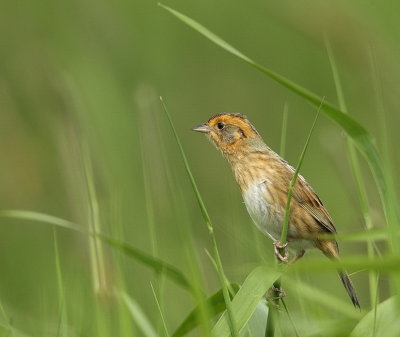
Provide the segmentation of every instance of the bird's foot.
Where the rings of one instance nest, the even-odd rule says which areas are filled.
[[[282,298],[286,297],[286,292],[280,287],[275,287],[273,284],[269,289],[265,295],[265,300],[266,298],[267,302],[279,309],[279,300],[284,299]]]
[[[279,260],[282,262],[287,263],[289,258],[289,253],[287,249],[287,247],[288,243],[286,241],[286,243],[282,245],[280,244],[280,240],[277,240],[273,242],[274,248],[274,252],[278,260]],[[283,250],[283,254],[282,256],[282,252]]]

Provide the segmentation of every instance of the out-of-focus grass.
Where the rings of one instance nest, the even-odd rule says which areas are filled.
[[[158,103],[143,106],[140,102],[162,95],[167,101],[207,208],[216,224],[215,233],[225,273],[229,281],[242,284],[256,264],[273,260],[270,242],[254,230],[226,164],[204,140],[189,133],[190,127],[221,111],[246,113],[272,148],[279,149],[282,105],[286,102],[290,105],[285,157],[294,164],[311,122],[310,107],[303,101],[197,36],[152,2],[124,0],[116,3],[77,1],[61,3],[47,1],[23,3],[3,2],[0,6],[0,59],[0,154],[1,209],[25,209],[72,220],[58,225],[90,224],[90,209],[97,202],[101,229],[115,245],[104,245],[103,267],[107,290],[101,296],[93,291],[88,236],[58,228],[55,237],[48,226],[35,225],[30,221],[36,213],[25,213],[25,218],[1,218],[0,271],[3,276],[0,285],[0,327],[2,336],[142,336],[144,332],[162,334],[162,322],[151,287],[152,282],[169,333],[174,331],[193,308],[219,289],[218,277],[205,252],[212,247],[171,133]],[[189,3],[182,1],[166,4],[188,14],[261,63],[335,104],[337,95],[321,31],[325,31],[331,42],[349,112],[377,141],[389,193],[388,213],[397,214],[396,192],[400,185],[393,172],[400,162],[395,146],[400,139],[395,127],[399,124],[397,84],[400,76],[397,20],[398,4],[391,1],[385,3],[333,1],[321,3],[266,2],[234,3],[225,1]],[[287,281],[287,304],[301,335],[347,336],[359,321],[354,337],[366,332],[380,336],[381,327],[392,319],[393,301],[382,302],[397,293],[398,255],[389,256],[385,242],[388,232],[372,177],[360,159],[363,184],[368,197],[370,220],[375,230],[363,234],[363,214],[346,156],[346,144],[339,128],[322,118],[302,171],[324,200],[338,227],[343,265],[359,272],[353,276],[364,312],[353,312],[334,272],[336,267],[310,253],[296,266],[301,283],[289,276]],[[362,317],[374,295],[367,283],[369,269],[379,271],[377,314]],[[366,242],[373,239],[382,253],[382,258],[368,259]],[[153,326],[147,329],[127,305],[128,298]],[[88,178],[80,148],[85,143],[92,167]],[[391,240],[398,240],[398,223],[392,222]],[[210,312],[205,305],[198,321],[205,323]],[[190,291],[172,275],[176,272],[184,277]],[[207,322],[200,331],[204,336],[216,322]],[[289,335],[291,330],[281,323],[281,335]],[[95,194],[88,195],[87,181],[94,185]],[[371,71],[370,45],[375,46]],[[253,242],[255,236],[261,244],[261,252]],[[115,296],[115,289],[130,297]],[[346,241],[355,233],[358,241]],[[254,328],[245,332],[254,337]],[[255,312],[265,318],[263,310]]]

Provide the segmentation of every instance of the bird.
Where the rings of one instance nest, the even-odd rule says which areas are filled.
[[[236,180],[240,188],[245,205],[250,216],[258,229],[273,240],[277,257],[284,262],[288,262],[288,255],[283,256],[279,253],[285,246],[280,246],[280,240],[288,195],[289,186],[295,170],[292,166],[269,147],[268,147],[259,133],[245,115],[238,113],[221,113],[213,116],[206,122],[193,127],[193,131],[204,133],[229,162]],[[299,174],[294,186],[290,205],[287,244],[297,253],[292,263],[302,258],[306,251],[313,248],[319,249],[324,255],[333,260],[340,260],[337,240],[321,236],[325,234],[337,234],[332,218],[318,196],[303,176]],[[354,287],[347,273],[343,270],[338,270],[339,276],[354,306],[360,309],[360,304]]]

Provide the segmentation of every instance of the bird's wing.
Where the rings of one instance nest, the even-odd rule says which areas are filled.
[[[303,177],[299,175],[294,188],[293,193],[293,198],[297,201],[298,205],[308,212],[311,216],[329,232],[332,233],[336,233],[336,229],[330,216],[327,211],[322,202],[317,195]]]

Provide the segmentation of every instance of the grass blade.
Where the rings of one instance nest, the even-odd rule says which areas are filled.
[[[352,139],[360,152],[365,156],[375,179],[389,226],[393,235],[393,232],[399,222],[400,217],[397,208],[393,207],[392,197],[389,190],[389,182],[382,165],[382,161],[376,147],[373,137],[366,130],[363,126],[329,102],[325,101],[320,108],[325,114],[339,125]],[[319,106],[322,100],[319,96],[284,77],[258,64],[203,26],[189,17],[167,6],[160,4],[160,6],[218,46],[265,74],[269,77],[315,106]],[[400,243],[391,235],[389,241],[392,252],[396,254],[400,253]]]
[[[232,301],[232,311],[239,330],[240,331],[244,328],[254,312],[258,304],[269,287],[279,278],[280,274],[277,270],[264,266],[257,267],[248,275],[240,289]],[[230,331],[228,321],[227,313],[225,312],[218,321],[214,327],[212,332],[214,337],[226,337],[230,336]]]
[[[286,102],[284,105],[282,123],[281,134],[280,149],[279,153],[282,158],[284,158],[285,157],[286,143],[287,130],[288,118],[288,105]]]
[[[126,255],[136,260],[149,267],[154,271],[162,274],[189,291],[194,293],[194,291],[191,285],[184,274],[178,269],[172,265],[159,259],[152,256],[128,244],[101,234],[98,234],[98,237],[103,241],[107,243],[115,249],[119,250]]]
[[[222,266],[222,262],[219,254],[217,245],[213,229],[213,225],[210,218],[195,181],[192,173],[182,145],[180,141],[179,137],[174,125],[171,117],[161,97],[160,97],[163,107],[173,132],[176,141],[179,148],[182,159],[183,159],[184,165],[194,191],[204,219],[207,225],[211,238],[214,250],[214,253],[218,271],[218,275],[221,286],[223,293],[227,311],[229,325],[232,337],[239,337],[239,335],[235,320],[233,317],[233,313],[226,280],[227,279]]]
[[[88,232],[81,226],[69,221],[53,216],[37,212],[20,210],[9,210],[5,211],[0,211],[0,217],[4,217],[41,222],[76,231],[88,235],[96,235],[104,242],[128,256],[140,262],[158,273],[161,273],[185,289],[193,293],[194,292],[193,288],[185,276],[180,270],[166,262],[154,257],[149,254],[138,249],[128,244],[99,233],[95,234]]]
[[[363,214],[365,227],[369,232],[373,227],[372,220],[366,191],[361,172],[360,166],[355,147],[351,139],[347,138],[347,151],[353,176],[356,183],[360,207]],[[347,108],[337,65],[329,40],[325,38],[326,47],[331,67],[339,103],[339,106],[343,112],[347,113]],[[370,300],[372,308],[376,305],[375,301],[377,296],[377,277],[373,271],[369,271],[369,284]],[[368,258],[373,258],[375,254],[374,249],[374,242],[370,239],[367,243]]]
[[[397,298],[392,297],[378,305],[375,319],[375,309],[371,310],[357,325],[349,337],[373,337],[375,332],[375,336],[396,337],[399,335],[399,327],[398,322],[399,312],[397,304]]]
[[[297,166],[290,182],[287,194],[287,202],[286,202],[284,218],[282,226],[282,231],[280,241],[280,245],[283,246],[287,243],[287,237],[289,224],[290,212],[291,199],[292,199],[294,187],[296,183],[309,143],[315,126],[320,113],[321,106],[323,103],[323,99],[317,113],[307,137],[306,141],[300,156]],[[266,336],[275,336],[274,322],[274,318],[276,315],[272,313],[268,318],[266,332]],[[282,304],[287,314],[289,320],[293,327],[296,336],[298,336],[297,330],[292,319],[289,311],[284,300],[281,297]],[[281,283],[280,279],[273,284],[274,288],[279,290],[274,291],[274,295],[279,299],[279,292],[281,288]],[[279,250],[281,254],[287,255],[287,247]],[[279,300],[275,300],[276,305],[278,305]],[[279,260],[279,264],[284,262]]]
[[[101,232],[101,226],[99,205],[93,174],[93,167],[88,146],[88,144],[84,143],[81,150],[82,154],[83,169],[85,174],[85,179],[87,190],[89,205],[88,221],[92,232],[97,233]],[[108,285],[105,267],[104,254],[101,241],[95,236],[89,238],[89,248],[93,282],[93,286],[95,293],[100,295],[107,292]]]
[[[319,116],[321,107],[323,103],[323,99],[314,120],[306,140],[306,142],[301,153],[298,163],[290,183],[288,191],[288,196],[285,209],[285,214],[282,229],[280,244],[283,245],[286,243],[289,223],[290,211],[290,207],[291,201],[293,194],[293,190],[301,167],[310,141],[311,137],[313,131]]]
[[[126,306],[132,318],[137,326],[142,332],[144,337],[158,337],[156,332],[150,321],[136,301],[129,296],[126,292],[122,291],[116,291],[117,296]]]
[[[83,227],[73,222],[66,220],[50,215],[33,211],[21,210],[2,210],[0,213],[0,217],[4,217],[25,220],[41,222],[54,225],[63,228],[85,233],[87,231]]]
[[[164,316],[162,309],[154,288],[151,282],[150,281],[150,285],[156,302],[157,306],[161,319],[164,332],[165,337],[169,337],[169,333],[168,330]]]
[[[294,282],[293,278],[284,276],[283,278],[285,282],[285,288],[292,292],[296,292],[299,296],[304,298],[308,302],[314,302],[318,305],[322,305],[326,307],[331,311],[335,311],[339,313],[344,316],[354,319],[359,319],[361,316],[361,312],[354,310],[354,307],[350,303],[346,302],[335,296],[314,287],[312,287],[296,278]]]
[[[195,328],[200,324],[199,318],[201,314],[200,309],[201,311],[200,304],[193,309],[185,319],[179,326],[173,334],[172,337],[180,337],[185,335],[191,331]],[[213,310],[209,313],[214,316],[224,311],[226,307],[223,295],[222,290],[220,290],[205,300],[207,306]],[[231,284],[232,289],[236,292],[240,291],[239,290],[239,286],[235,284]]]
[[[318,259],[308,260],[306,264],[297,264],[291,265],[289,271],[312,272],[324,272],[333,271],[339,269],[349,269],[362,271],[367,270],[372,270],[384,273],[390,275],[399,275],[400,269],[400,257],[389,255],[381,258],[367,259],[362,254],[361,256],[349,257],[344,258],[339,261],[328,261],[325,259]]]

